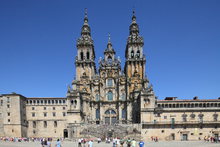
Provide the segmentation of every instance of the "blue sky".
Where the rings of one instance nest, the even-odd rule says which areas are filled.
[[[117,54],[121,59],[124,67],[124,56],[126,41],[129,31],[129,26],[131,22],[132,8],[135,7],[137,19],[140,29],[140,33],[144,38],[145,43],[144,47],[144,51],[147,57],[146,67],[148,78],[153,85],[156,96],[160,99],[169,96],[176,96],[182,99],[192,99],[195,95],[202,99],[212,99],[220,97],[220,16],[220,0],[111,0],[106,1],[100,0],[39,0],[0,0],[0,94],[14,92],[19,93],[27,97],[62,97],[66,95],[67,85],[71,83],[75,74],[74,58],[76,54],[76,40],[80,36],[80,32],[83,22],[84,12],[84,8],[88,8],[88,15],[96,52],[96,62],[100,56],[102,56],[108,40],[108,33],[111,33],[111,39]]]

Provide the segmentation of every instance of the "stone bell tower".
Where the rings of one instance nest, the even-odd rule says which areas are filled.
[[[84,76],[84,78],[86,77],[91,80],[91,77],[95,75],[96,71],[95,58],[95,53],[94,48],[93,41],[91,37],[91,31],[90,27],[88,23],[87,10],[85,10],[84,24],[83,25],[81,31],[81,37],[78,39],[77,44],[77,55],[75,60],[76,70],[76,80],[81,80]]]
[[[132,22],[129,28],[129,35],[127,41],[126,49],[125,54],[126,60],[125,64],[125,68],[124,70],[126,75],[130,80],[128,92],[129,90],[129,92],[140,89],[142,85],[142,83],[140,83],[145,76],[145,66],[146,60],[143,51],[143,47],[144,43],[143,39],[144,38],[139,35],[139,27],[136,21],[136,18],[135,13],[133,10]]]

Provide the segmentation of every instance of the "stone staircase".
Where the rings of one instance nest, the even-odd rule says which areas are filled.
[[[111,137],[126,138],[133,138],[137,140],[140,140],[141,138],[141,129],[139,124],[125,124],[109,125],[101,124],[103,125],[86,124],[88,125],[84,125],[82,130],[80,134],[81,134],[81,136],[86,138],[99,137],[103,139],[107,137]]]

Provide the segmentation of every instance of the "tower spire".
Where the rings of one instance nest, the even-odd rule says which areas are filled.
[[[88,17],[87,8],[85,8],[84,13],[84,23],[82,27],[81,34],[82,35],[89,35],[90,37],[90,27],[88,23]]]
[[[85,8],[84,13],[84,26],[87,22],[88,25],[88,19],[87,8]]]
[[[111,37],[109,32],[108,35],[108,40],[107,47],[105,51],[106,53],[106,51],[110,51],[110,50],[114,51],[113,47],[112,49]]]
[[[109,32],[108,35],[108,43],[111,43],[111,37]]]
[[[132,17],[132,23],[136,23],[135,8],[133,8],[132,13],[133,14]]]

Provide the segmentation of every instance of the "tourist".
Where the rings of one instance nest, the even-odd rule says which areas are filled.
[[[41,143],[42,147],[46,147],[47,145],[47,141],[44,137],[42,140],[41,138]]]
[[[116,147],[117,143],[117,142],[116,138],[113,138],[113,147]]]
[[[99,138],[97,140],[99,145],[100,141],[101,143],[101,138]]]
[[[144,147],[144,143],[142,139],[139,143],[139,147]]]
[[[135,139],[132,139],[131,143],[131,147],[136,147],[136,143]]]
[[[118,137],[116,140],[116,146],[119,147],[120,147],[120,139]]]
[[[126,144],[127,142],[127,147],[131,147],[131,141],[129,137],[127,141]]]
[[[93,140],[90,140],[88,143],[88,147],[93,147]]]
[[[151,137],[151,141],[154,141],[154,137],[152,135]]]
[[[158,137],[156,137],[155,140],[155,142],[158,142]]]
[[[78,147],[81,147],[82,139],[79,138],[78,141]]]
[[[123,147],[124,141],[122,138],[120,141],[120,147]]]
[[[51,140],[52,139],[48,138],[47,143],[47,147],[51,147]]]
[[[61,147],[61,142],[58,138],[55,146],[57,147]]]

